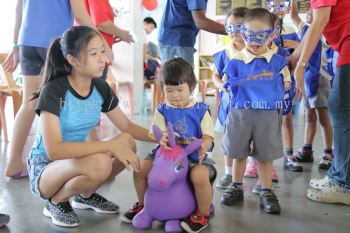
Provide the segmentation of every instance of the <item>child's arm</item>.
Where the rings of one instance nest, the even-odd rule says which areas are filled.
[[[215,86],[221,90],[222,91],[228,92],[226,91],[228,90],[224,88],[224,82],[221,78],[218,72],[216,71],[214,71],[212,78],[212,80]]]
[[[290,72],[288,66],[285,66],[285,68],[284,66],[280,72],[281,75],[282,73],[284,83],[284,87],[285,91],[288,91],[290,89],[291,83],[291,77]]]
[[[201,147],[198,152],[199,154],[199,161],[201,164],[201,162],[205,157],[206,152],[211,148],[213,144],[214,134],[214,124],[209,112],[210,111],[206,111],[206,112],[204,115],[200,125],[202,133],[202,138],[203,142]]]
[[[300,24],[301,20],[302,21],[300,17],[299,16],[298,12],[297,3],[298,0],[291,0],[291,10],[290,12],[291,18],[296,28],[298,28]]]
[[[119,130],[124,133],[128,133],[138,140],[150,142],[155,142],[155,140],[150,138],[149,135],[148,137],[149,132],[148,130],[140,126],[129,120],[125,114],[123,113],[119,107],[116,107],[116,108],[106,113],[108,117]]]
[[[100,153],[111,153],[127,167],[131,166],[137,171],[139,170],[140,164],[136,154],[129,148],[122,144],[117,140],[102,141],[86,142],[64,142],[62,138],[62,133],[61,131],[59,117],[49,112],[45,111],[40,111],[40,120],[42,127],[42,135],[46,151],[48,155],[51,160],[60,160],[67,159],[78,158],[93,154]]]

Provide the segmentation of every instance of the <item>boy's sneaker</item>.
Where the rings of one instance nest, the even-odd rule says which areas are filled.
[[[338,203],[348,205],[350,205],[350,190],[346,190],[338,185],[329,180],[324,186],[323,189],[316,189],[312,188],[307,191],[307,197],[312,200],[317,202],[328,203]]]
[[[244,198],[244,194],[243,190],[233,183],[231,183],[229,187],[225,190],[221,199],[221,203],[225,205],[233,205],[240,201],[242,201]]]
[[[248,159],[248,161],[246,165],[245,174],[244,172],[244,177],[251,178],[256,178],[258,177],[257,168],[257,162],[252,159]]]
[[[10,221],[10,217],[9,215],[0,213],[0,228],[4,226]]]
[[[278,214],[281,212],[281,208],[278,202],[278,200],[276,196],[273,192],[260,192],[260,204],[261,208],[263,208],[266,213],[273,214]]]
[[[295,158],[296,158],[298,162],[312,162],[314,161],[313,152],[314,151],[299,149],[295,154]]]
[[[310,182],[310,186],[315,189],[323,189],[327,183],[331,182],[331,179],[326,175],[324,178],[320,179],[311,179]]]
[[[61,202],[56,205],[54,204],[49,200],[46,205],[43,211],[43,215],[47,217],[50,217],[53,223],[53,224],[64,227],[75,227],[79,226],[80,222],[77,215],[72,208],[69,202],[70,201]]]
[[[225,189],[229,187],[229,186],[232,182],[232,175],[228,174],[225,174],[224,176],[217,181],[216,186],[218,188],[220,188]]]
[[[276,171],[274,166],[272,166],[272,182],[278,183],[278,176],[277,171]]]
[[[132,223],[132,221],[135,215],[139,213],[143,208],[144,206],[139,204],[139,202],[135,203],[126,213],[124,213],[121,217],[122,222],[127,223]]]
[[[303,167],[298,163],[296,157],[292,155],[287,155],[289,156],[284,156],[284,167],[289,170],[295,172],[301,172],[303,171]]]
[[[209,217],[210,216],[206,216],[199,213],[199,211],[195,211],[187,218],[181,221],[181,226],[186,232],[193,233],[197,233],[203,230],[208,227]]]
[[[326,170],[327,170],[331,167],[333,159],[333,155],[326,153],[322,155],[321,154],[321,158],[319,162],[319,169]]]
[[[98,213],[109,214],[114,214],[119,212],[119,206],[112,202],[107,200],[107,199],[96,193],[94,193],[88,198],[84,198],[80,195],[76,195],[72,203],[72,207],[78,209],[92,209]]]

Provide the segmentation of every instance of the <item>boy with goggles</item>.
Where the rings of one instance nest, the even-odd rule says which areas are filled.
[[[224,133],[225,122],[230,109],[231,96],[227,89],[223,88],[225,80],[223,79],[224,75],[223,71],[228,61],[232,59],[233,55],[235,54],[244,48],[244,42],[241,35],[241,30],[243,18],[245,14],[249,9],[245,7],[236,7],[228,14],[226,19],[225,28],[232,41],[226,48],[218,52],[213,55],[215,65],[214,72],[212,79],[217,88],[221,91],[219,92],[220,98],[220,102],[218,110],[218,117],[215,126],[215,130],[220,133]],[[216,187],[226,189],[232,182],[232,170],[233,158],[225,154],[224,156],[225,166],[225,175],[221,178],[220,178],[216,184]]]
[[[222,142],[222,150],[225,155],[229,155],[235,159],[233,166],[233,182],[224,193],[222,199],[222,203],[228,205],[234,205],[244,199],[242,185],[247,156],[250,155],[256,159],[258,164],[259,179],[261,183],[260,198],[260,205],[265,212],[272,214],[278,214],[281,210],[277,197],[272,191],[272,161],[280,157],[282,153],[281,117],[282,113],[284,94],[285,90],[289,90],[291,79],[288,67],[288,61],[283,57],[274,52],[268,48],[269,41],[274,31],[275,22],[273,16],[266,9],[260,8],[256,8],[248,11],[244,17],[242,34],[245,44],[245,48],[233,56],[224,69],[224,73],[227,77],[227,81],[223,87],[230,87],[232,96],[231,101],[231,109],[227,117],[225,130]],[[252,149],[249,145],[253,143]]]

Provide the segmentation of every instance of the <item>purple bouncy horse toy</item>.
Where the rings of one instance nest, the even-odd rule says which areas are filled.
[[[181,232],[180,220],[189,216],[196,209],[196,202],[193,188],[187,177],[188,169],[188,161],[187,156],[200,148],[202,141],[201,139],[194,140],[191,144],[184,148],[176,144],[172,126],[169,122],[168,127],[168,143],[171,150],[168,151],[160,147],[156,153],[152,169],[148,175],[148,187],[145,193],[143,210],[134,217],[132,223],[136,229],[147,229],[151,227],[153,221],[157,220],[158,221],[165,222],[165,232]],[[153,130],[157,142],[159,143],[163,135],[159,128],[154,125]]]

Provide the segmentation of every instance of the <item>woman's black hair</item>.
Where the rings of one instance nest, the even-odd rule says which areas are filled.
[[[243,22],[246,22],[254,20],[258,20],[268,24],[272,27],[270,28],[274,28],[275,22],[272,12],[271,14],[267,9],[263,8],[252,8],[254,9],[249,9],[245,15],[244,18]]]
[[[56,79],[64,77],[71,74],[72,70],[72,66],[68,63],[67,58],[69,54],[73,56],[78,58],[87,46],[91,39],[96,36],[100,36],[100,34],[91,28],[86,26],[78,26],[76,27],[72,27],[64,32],[61,38],[56,38],[51,44],[48,50],[45,64],[43,72],[43,84],[39,91],[35,93],[33,99],[38,98],[41,90],[44,85]]]
[[[167,62],[163,64],[161,69],[160,72],[160,81],[161,87],[164,93],[164,86],[167,85],[175,86],[187,83],[191,91],[193,91],[196,85],[196,80],[192,66],[182,58],[175,58],[175,59],[167,61]]]

